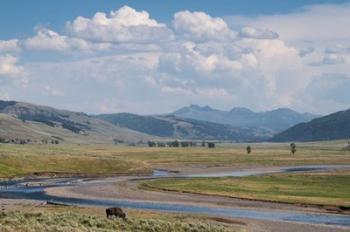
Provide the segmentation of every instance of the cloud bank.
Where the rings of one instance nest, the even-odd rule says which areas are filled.
[[[48,28],[38,28],[35,35],[21,40],[17,39],[0,42],[0,76],[2,97],[29,101],[93,113],[126,111],[140,113],[163,113],[191,103],[208,104],[225,109],[237,106],[244,106],[257,110],[266,110],[278,107],[289,107],[302,111],[310,111],[316,113],[325,113],[350,107],[349,94],[344,86],[350,85],[349,67],[350,49],[350,34],[341,26],[350,21],[350,4],[343,5],[327,5],[306,7],[300,11],[282,15],[261,16],[256,18],[245,18],[234,16],[222,18],[209,15],[204,12],[179,11],[175,13],[171,22],[159,22],[145,11],[141,11],[125,6],[109,13],[97,12],[91,18],[79,16],[65,25],[65,30],[61,32]],[[27,80],[21,86],[16,79]],[[21,56],[28,58],[21,62]],[[338,97],[330,97],[334,94]]]

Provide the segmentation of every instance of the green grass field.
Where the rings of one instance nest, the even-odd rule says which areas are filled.
[[[9,232],[34,232],[38,231],[55,232],[88,232],[92,231],[99,232],[139,232],[143,231],[162,232],[166,231],[181,232],[236,232],[241,230],[230,226],[221,224],[209,219],[183,215],[175,215],[147,212],[131,212],[126,221],[119,219],[107,219],[102,210],[96,209],[82,209],[70,207],[53,207],[55,208],[39,207],[41,208],[30,209],[22,208],[21,211],[11,211],[4,213],[0,213],[0,231]]]
[[[290,174],[279,174],[258,176],[242,177],[208,178],[169,179],[163,179],[147,181],[143,182],[141,186],[144,188],[156,190],[169,190],[173,191],[197,193],[213,195],[234,197],[238,198],[263,200],[283,202],[343,206],[350,206],[350,171],[336,171],[338,172],[322,173]]]
[[[251,144],[252,148],[252,154],[247,155],[245,150],[246,144],[223,144],[214,149],[202,148],[157,148],[104,145],[31,145],[0,144],[0,177],[12,177],[29,175],[35,173],[58,173],[90,175],[150,174],[153,168],[165,167],[175,169],[179,167],[190,166],[214,167],[222,166],[248,168],[248,167],[294,165],[313,164],[350,164],[350,152],[343,149],[345,141],[338,141],[334,142],[314,143],[297,143],[297,154],[291,155],[289,149],[289,144]]]

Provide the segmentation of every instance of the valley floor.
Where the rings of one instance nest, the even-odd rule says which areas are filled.
[[[0,178],[8,178],[30,176],[38,177],[43,176],[106,176],[129,175],[144,175],[151,174],[153,169],[157,168],[181,171],[182,172],[209,171],[217,169],[247,168],[317,164],[350,164],[350,152],[343,149],[347,141],[333,141],[335,142],[305,143],[297,144],[297,153],[291,156],[289,144],[264,143],[250,144],[252,148],[252,154],[246,155],[246,144],[218,144],[216,149],[211,149],[199,147],[185,148],[158,148],[105,145],[38,145],[30,144],[26,145],[0,144]]]
[[[350,152],[342,149],[344,141],[338,141],[329,143],[313,143],[297,144],[298,150],[294,156],[289,153],[289,144],[250,144],[253,148],[253,153],[249,155],[245,154],[245,144],[223,145],[215,149],[193,148],[162,148],[128,147],[93,145],[89,146],[65,145],[16,145],[0,145],[0,176],[4,178],[29,176],[33,177],[48,176],[108,176],[88,183],[74,186],[47,188],[46,193],[53,196],[58,196],[87,199],[110,199],[174,203],[212,207],[231,207],[255,210],[288,211],[318,213],[335,213],[330,209],[309,204],[315,202],[307,201],[302,204],[292,204],[232,198],[232,195],[218,194],[196,191],[192,193],[184,193],[164,191],[155,191],[139,187],[143,180],[140,176],[152,174],[152,169],[166,169],[183,173],[201,173],[240,170],[247,168],[270,168],[291,165],[324,164],[350,164]],[[59,221],[64,221],[68,231],[98,231],[97,224],[106,231],[110,229],[127,228],[131,231],[145,231],[145,228],[135,229],[135,224],[139,224],[142,219],[147,227],[151,223],[153,228],[172,228],[167,231],[187,231],[174,228],[190,226],[199,229],[193,231],[245,231],[249,232],[286,231],[316,231],[323,232],[334,231],[339,232],[350,231],[349,227],[330,226],[288,222],[222,217],[198,216],[176,213],[160,213],[149,211],[132,210],[126,209],[132,224],[125,225],[120,221],[111,222],[105,219],[103,208],[89,207],[85,208],[56,206],[48,206],[41,202],[22,200],[7,200],[0,200],[1,211],[0,224],[7,226],[7,230],[0,231],[30,231],[16,226],[20,220],[26,228],[35,228],[32,223],[37,223],[39,230]],[[184,191],[186,187],[174,181],[171,190]],[[209,186],[219,180],[219,185],[228,184],[222,179],[215,179],[212,183],[210,178],[204,180]],[[170,186],[163,186],[157,182],[151,187],[165,189]],[[304,178],[310,178],[305,176],[293,182],[294,184]],[[342,173],[348,178],[348,172]],[[202,229],[196,227],[203,224]],[[331,180],[325,180],[324,185]],[[255,187],[260,188],[255,181]],[[238,184],[233,180],[232,185]],[[340,183],[339,188],[345,183]],[[72,225],[77,227],[67,228]],[[108,177],[117,175],[120,177]],[[188,188],[194,187],[188,184]]]

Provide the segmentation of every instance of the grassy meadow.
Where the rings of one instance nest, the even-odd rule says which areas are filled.
[[[252,153],[247,155],[245,150],[246,144],[218,144],[217,148],[211,149],[198,147],[188,148],[158,148],[106,145],[68,145],[64,144],[56,145],[40,145],[30,144],[26,145],[0,144],[0,177],[16,177],[35,174],[46,174],[53,173],[60,174],[87,175],[114,175],[147,174],[151,173],[152,169],[164,167],[174,169],[181,167],[216,167],[221,166],[245,168],[251,167],[293,165],[316,164],[350,164],[350,151],[342,150],[346,141],[336,141],[334,142],[310,143],[297,143],[297,151],[295,155],[290,155],[289,144],[250,144],[252,148]]]
[[[0,232],[34,232],[38,231],[55,232],[69,232],[73,231],[80,232],[87,232],[91,231],[102,232],[139,232],[143,231],[162,232],[166,231],[181,232],[237,232],[242,230],[239,228],[220,223],[210,218],[191,216],[187,215],[159,213],[136,211],[127,211],[128,219],[125,221],[121,219],[107,219],[104,214],[103,209],[92,208],[86,209],[75,207],[44,207],[28,208],[21,208],[21,212],[17,210],[0,213]]]
[[[341,206],[350,207],[350,171],[339,171],[320,173],[286,174],[280,174],[244,177],[203,178],[169,179],[162,179],[147,181],[143,182],[141,186],[144,188],[156,190],[162,190],[197,193],[212,195],[234,197],[238,198],[264,200],[292,203],[298,203]]]

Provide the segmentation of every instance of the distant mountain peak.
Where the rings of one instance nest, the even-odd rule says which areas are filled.
[[[230,112],[231,113],[253,113],[253,111],[245,107],[235,107],[231,109]]]
[[[189,108],[200,111],[213,111],[214,109],[207,105],[203,106],[202,106],[195,104],[191,104],[189,107]]]
[[[229,124],[236,127],[245,127],[249,128],[258,127],[267,128],[275,132],[279,132],[299,123],[303,122],[307,122],[318,116],[306,113],[300,113],[288,108],[279,108],[274,110],[261,112],[254,112],[248,108],[242,107],[235,107],[229,111],[218,110],[206,105],[207,106],[201,106],[194,104],[189,105],[191,106],[184,107],[176,111],[172,114],[178,117],[187,118],[217,123]]]
[[[278,112],[283,113],[281,112],[286,113],[298,113],[298,112],[289,108],[285,107],[281,107],[270,111],[271,112]]]
[[[208,112],[217,111],[217,110],[207,105],[203,106],[202,106],[195,104],[191,104],[191,105],[181,108],[173,113],[174,114],[180,114],[194,112]]]

